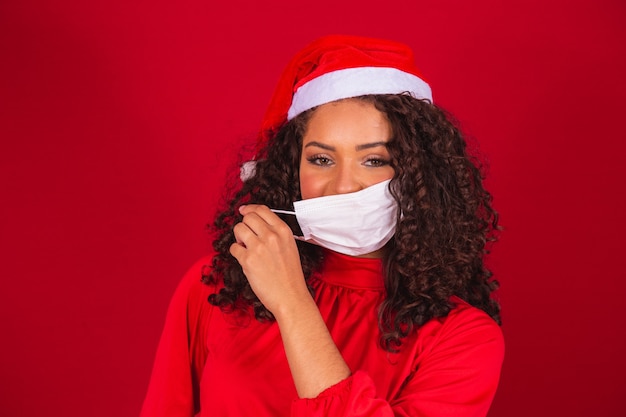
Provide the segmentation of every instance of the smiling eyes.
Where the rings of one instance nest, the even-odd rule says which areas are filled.
[[[326,167],[331,166],[335,163],[329,156],[321,154],[317,154],[306,158],[310,164],[322,167]],[[381,167],[389,165],[390,161],[384,158],[374,156],[366,158],[363,162],[363,165],[370,167]]]
[[[366,166],[379,167],[386,166],[390,164],[390,161],[386,159],[378,158],[370,158],[372,159],[368,159],[364,162]]]
[[[314,156],[307,157],[307,161],[312,164],[314,165],[323,166],[328,166],[332,164],[332,161],[327,157],[319,155],[312,155]]]

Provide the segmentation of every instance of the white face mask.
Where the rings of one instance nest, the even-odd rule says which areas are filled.
[[[397,210],[397,204],[390,192],[388,187],[390,179],[353,193],[341,194],[308,199],[294,202],[294,212],[279,210],[271,210],[277,213],[295,215],[304,236],[295,236],[297,239],[316,244],[343,254],[354,256],[364,255],[375,251],[383,247],[395,233]]]

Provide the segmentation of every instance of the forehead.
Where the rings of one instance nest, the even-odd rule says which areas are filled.
[[[375,141],[389,141],[391,134],[391,126],[385,114],[381,112],[370,102],[357,99],[345,99],[322,105],[315,109],[308,121],[303,138],[304,144],[311,141],[353,142],[358,141],[362,142]]]

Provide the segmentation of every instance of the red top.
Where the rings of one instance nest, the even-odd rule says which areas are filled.
[[[141,417],[220,416],[253,416],[257,417],[302,416],[330,417],[339,416],[485,416],[497,388],[504,349],[500,328],[488,315],[457,298],[452,299],[457,305],[446,318],[431,320],[419,329],[417,334],[404,340],[400,353],[392,354],[380,348],[377,309],[384,296],[382,265],[381,259],[355,258],[328,251],[322,271],[311,279],[316,302],[334,340],[352,372],[351,376],[326,390],[314,399],[299,399],[290,373],[277,323],[262,323],[243,314],[225,314],[207,302],[207,297],[219,287],[201,284],[200,279],[202,265],[210,264],[210,258],[204,258],[194,265],[182,280],[171,301]]]

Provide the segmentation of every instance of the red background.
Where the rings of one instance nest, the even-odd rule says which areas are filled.
[[[379,2],[322,0],[306,3],[287,1],[167,2],[7,0],[0,2],[0,240],[0,331],[0,414],[4,416],[136,416],[145,391],[168,300],[181,275],[210,245],[203,226],[212,216],[226,172],[232,168],[238,146],[253,137],[280,71],[294,52],[321,34],[344,33],[390,38],[410,43],[433,88],[436,101],[457,115],[467,133],[478,139],[490,165],[490,184],[505,230],[490,262],[500,282],[507,351],[500,388],[489,416],[625,416],[626,406],[621,398],[626,387],[624,292],[626,288],[621,239],[625,232],[624,114],[626,95],[626,6],[620,0],[550,1],[391,1]]]

